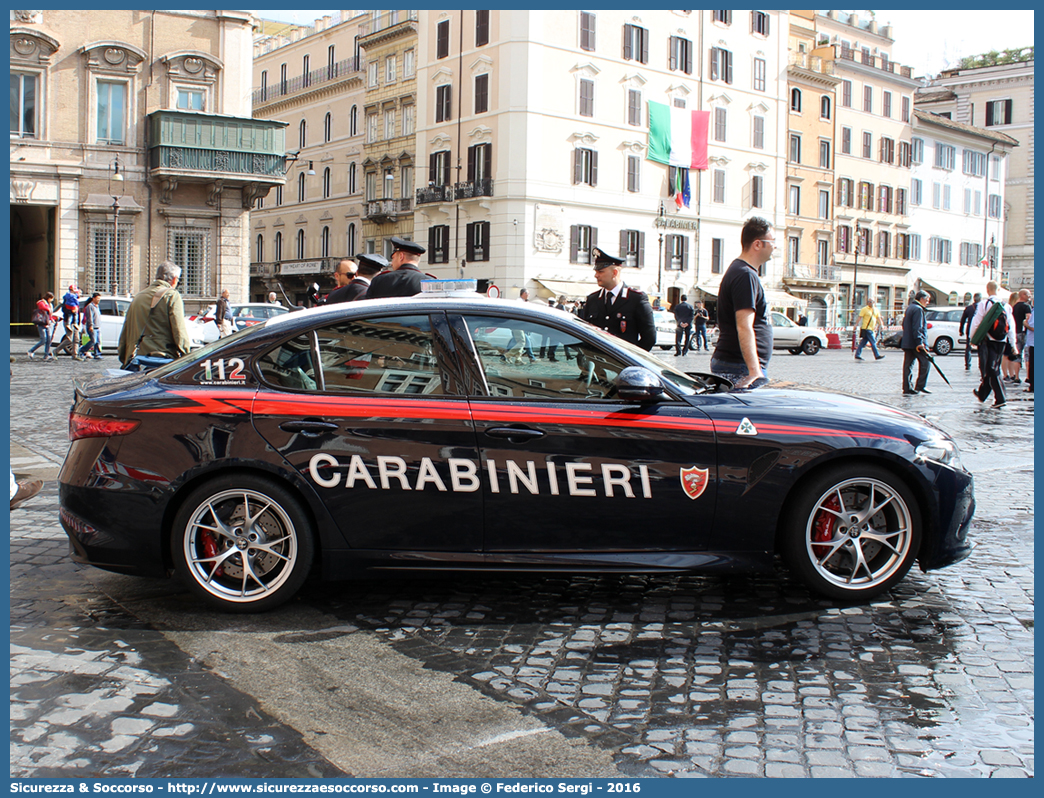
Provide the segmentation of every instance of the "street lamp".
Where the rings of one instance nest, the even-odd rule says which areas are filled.
[[[389,170],[385,172],[384,179],[385,183],[384,194],[384,199],[391,199],[392,197],[394,176],[392,172]]]
[[[315,176],[316,174],[315,169],[314,171],[313,161],[309,160],[309,167],[306,173],[309,176]]]
[[[115,155],[112,168],[109,174],[108,191],[113,200],[114,222],[111,255],[110,290],[113,295],[117,295],[119,286],[118,271],[118,230],[119,200],[123,193],[122,186],[124,178],[120,171],[118,155]]]
[[[864,234],[869,234],[869,229],[860,228],[856,223],[855,250],[855,256],[853,274],[852,290],[850,302],[850,306],[853,314],[853,331],[852,350],[856,348],[859,332],[858,330],[859,318],[856,314],[856,297],[858,273],[858,260],[859,254],[864,238]]]
[[[661,298],[661,305],[663,301],[662,290],[663,256],[663,234],[661,226],[658,238],[659,255],[658,260],[658,269],[657,290]],[[661,199],[659,206],[658,219],[662,222],[665,215],[665,208]]]

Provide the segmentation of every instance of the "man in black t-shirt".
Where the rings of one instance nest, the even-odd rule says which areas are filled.
[[[1007,357],[1010,363],[1009,370],[1012,382],[1017,384],[1021,382],[1020,375],[1026,338],[1025,320],[1032,311],[1029,292],[1025,288],[1018,291],[1018,300],[1012,308],[1012,313],[1015,323],[1015,329],[1018,355]]]
[[[741,235],[742,254],[728,268],[720,283],[718,298],[718,322],[719,336],[710,364],[712,373],[727,378],[738,388],[758,387],[767,383],[766,369],[772,353],[773,333],[768,316],[768,307],[758,271],[773,256],[775,239],[771,223],[761,217],[753,217],[744,224]]]

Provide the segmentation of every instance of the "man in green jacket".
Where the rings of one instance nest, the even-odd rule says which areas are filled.
[[[164,261],[158,268],[153,282],[133,299],[128,309],[118,346],[120,362],[125,366],[133,356],[140,336],[141,341],[135,354],[176,359],[189,352],[189,340],[182,297],[176,288],[182,269],[171,261]]]

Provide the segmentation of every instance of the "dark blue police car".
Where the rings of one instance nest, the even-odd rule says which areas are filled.
[[[310,578],[343,579],[356,568],[727,573],[770,568],[777,554],[814,590],[841,601],[865,601],[896,584],[916,560],[924,571],[951,565],[971,552],[967,535],[974,508],[972,482],[950,437],[918,416],[846,395],[770,388],[737,392],[714,376],[684,373],[564,312],[469,295],[357,302],[286,314],[230,336],[150,373],[112,376],[77,385],[70,417],[71,446],[59,478],[62,520],[76,561],[127,574],[180,577],[195,594],[227,611],[261,611],[286,601]]]

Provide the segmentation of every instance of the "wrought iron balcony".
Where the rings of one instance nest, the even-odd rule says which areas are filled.
[[[786,263],[784,273],[784,277],[792,280],[836,282],[840,282],[840,270],[836,265],[816,264]]]
[[[454,190],[452,186],[446,185],[430,185],[426,187],[418,189],[416,193],[416,201],[417,205],[428,204],[439,202],[448,202],[454,200]]]
[[[248,208],[258,196],[263,196],[272,186],[284,183],[285,163],[285,122],[188,112],[163,110],[149,114],[149,177],[160,182],[162,191],[161,202],[168,202],[178,183],[208,183],[212,189],[208,204],[215,204],[216,197],[225,187],[244,188],[243,205]]]
[[[468,199],[476,197],[489,197],[493,196],[493,180],[489,178],[484,179],[455,184],[454,191],[456,199]]]
[[[366,209],[365,218],[378,223],[393,221],[400,215],[409,214],[412,209],[412,200],[408,197],[398,199],[390,199],[374,200],[366,202]]]

